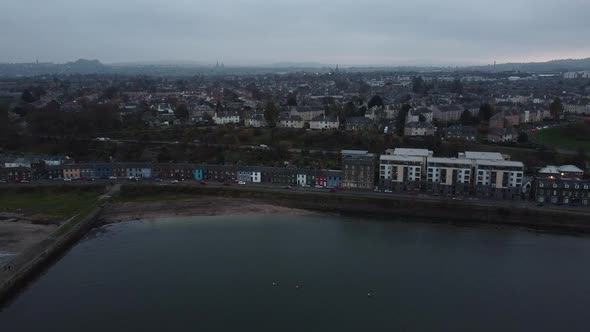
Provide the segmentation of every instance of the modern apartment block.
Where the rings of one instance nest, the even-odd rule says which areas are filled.
[[[485,197],[489,197],[511,199],[518,198],[521,192],[521,188],[523,184],[524,170],[524,165],[521,161],[498,160],[475,160],[475,181],[476,195]]]
[[[433,156],[433,152],[426,149],[417,149],[397,148],[386,150],[386,154],[380,156],[379,185],[384,190],[398,191],[418,190],[421,188],[428,158]]]
[[[344,172],[344,177],[342,182],[343,188],[360,189],[373,189],[374,185],[375,160],[376,155],[363,150],[341,150],[342,164],[342,168]]]
[[[473,167],[472,160],[468,159],[450,158],[437,158],[433,157],[428,159],[427,168],[427,181],[428,189],[435,193],[456,195],[464,195],[469,194],[470,186],[473,176]]]
[[[490,197],[506,199],[514,199],[520,197],[520,189],[523,184],[524,163],[516,161],[510,161],[508,157],[499,153],[485,152],[473,152],[469,151],[459,154],[457,158],[449,158],[433,157],[432,151],[421,149],[397,149],[388,151],[380,157],[380,178],[379,185],[382,190],[401,191],[409,191],[423,189],[435,194],[452,195],[467,195],[472,194],[484,197]]]

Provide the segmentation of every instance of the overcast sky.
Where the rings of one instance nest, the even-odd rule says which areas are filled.
[[[75,0],[0,0],[0,62],[19,62],[42,61],[65,62],[79,58],[98,59],[106,63],[136,61],[183,60],[212,63],[218,59],[228,65],[268,64],[279,62],[317,62],[329,64],[440,65],[483,64],[512,61],[541,61],[559,58],[575,58],[590,57],[590,0],[365,0],[359,1],[311,0]]]

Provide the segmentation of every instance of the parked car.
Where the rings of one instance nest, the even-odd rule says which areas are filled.
[[[328,191],[331,193],[336,193],[337,191],[337,189],[336,188],[332,188]]]
[[[172,180],[171,183],[179,183],[179,181],[177,180]]]
[[[247,183],[243,181],[238,181],[238,184],[240,185],[244,185]]]
[[[109,176],[108,178],[111,180],[115,180],[118,178],[115,176]]]
[[[70,182],[73,180],[70,178],[63,178],[63,181]]]

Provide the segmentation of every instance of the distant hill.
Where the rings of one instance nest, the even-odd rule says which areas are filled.
[[[311,62],[287,62],[271,64],[264,66],[245,66],[227,67],[223,69],[215,68],[195,61],[157,62],[134,62],[103,65],[99,60],[80,59],[75,61],[60,64],[52,63],[0,63],[0,77],[34,76],[60,74],[64,75],[85,74],[114,74],[170,76],[185,76],[205,73],[214,74],[224,73],[241,74],[251,74],[301,70],[326,71],[332,70],[334,66]],[[567,59],[544,62],[516,63],[510,63],[482,66],[451,67],[413,66],[366,66],[348,67],[345,71],[354,72],[387,71],[405,72],[460,71],[503,72],[551,73],[573,71],[590,70],[590,58],[583,59]]]
[[[544,62],[513,63],[498,64],[494,66],[493,65],[465,67],[461,69],[479,71],[494,71],[498,72],[509,71],[516,71],[536,73],[545,72],[560,72],[573,71],[590,70],[590,58],[586,58],[582,59],[563,59]]]
[[[62,74],[66,75],[79,74],[98,74],[108,72],[108,67],[104,65],[98,60],[93,60],[79,59],[73,62],[67,62],[62,64],[50,63],[0,63],[0,76],[32,76],[41,75]]]

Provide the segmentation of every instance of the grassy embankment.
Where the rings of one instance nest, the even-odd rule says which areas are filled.
[[[51,188],[32,188],[29,190],[4,190],[0,191],[0,211],[9,212],[16,212],[23,213],[25,216],[38,222],[54,223],[58,223],[78,214],[82,215],[96,206],[97,200],[102,191],[98,188],[81,188],[77,189]]]
[[[590,153],[590,140],[583,140],[576,136],[576,131],[572,130],[572,128],[568,126],[569,127],[559,127],[543,129],[536,132],[531,138],[533,140],[541,144],[573,150],[583,149],[586,153]]]

